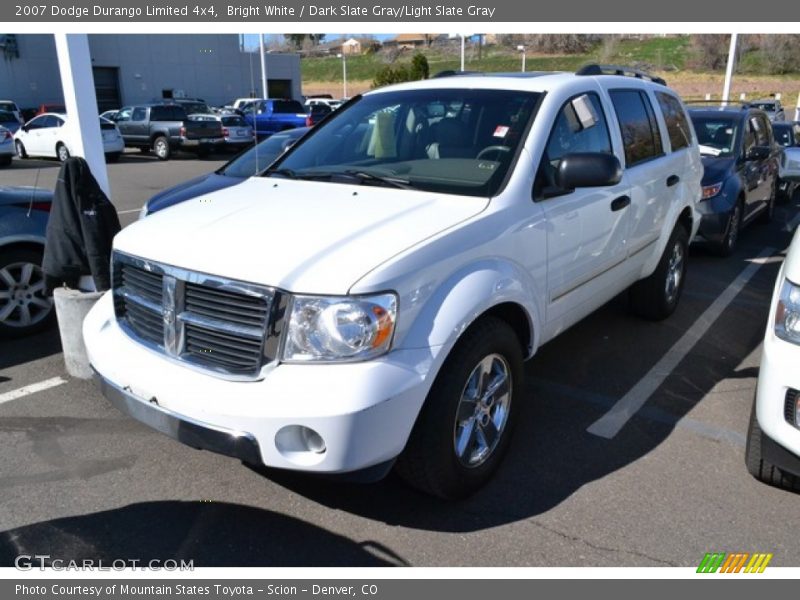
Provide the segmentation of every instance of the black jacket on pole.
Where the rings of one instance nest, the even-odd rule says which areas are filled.
[[[85,158],[71,157],[64,162],[59,173],[46,232],[46,242],[43,261],[43,268],[47,286],[50,291],[62,285],[76,289],[79,278],[84,275],[91,275],[99,292],[111,288],[110,261],[113,237],[121,229],[116,210],[98,184],[91,172]]]

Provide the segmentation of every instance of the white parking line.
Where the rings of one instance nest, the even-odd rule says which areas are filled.
[[[586,429],[589,433],[609,439],[614,438],[621,429],[640,409],[707,331],[725,309],[741,291],[761,266],[769,262],[774,248],[765,248],[737,277],[717,298],[645,376],[603,416]]]
[[[61,377],[55,377],[44,381],[19,388],[6,393],[0,394],[0,404],[15,400],[26,396],[67,383],[67,380]]]

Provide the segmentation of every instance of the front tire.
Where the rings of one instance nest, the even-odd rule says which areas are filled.
[[[414,426],[407,445],[396,466],[399,475],[412,486],[426,493],[445,499],[463,498],[475,492],[493,476],[509,446],[523,386],[523,355],[519,340],[513,329],[504,321],[495,317],[484,317],[472,325],[457,342],[437,376]]]
[[[722,240],[711,249],[719,256],[726,257],[732,255],[735,250],[741,230],[742,223],[743,205],[743,201],[738,201],[730,214],[725,234]]]
[[[24,145],[20,140],[15,140],[15,149],[16,147],[17,156],[21,158],[21,159],[25,159],[28,158]]]
[[[34,333],[48,327],[55,317],[52,298],[46,296],[44,276],[41,267],[42,253],[32,250],[13,250],[0,255],[0,336],[17,337]]]
[[[56,155],[59,161],[63,163],[70,157],[70,153],[66,146],[62,143],[58,143],[56,147]]]
[[[758,423],[756,413],[756,403],[754,399],[750,417],[745,454],[745,462],[749,473],[758,480],[769,485],[793,491],[800,491],[800,478],[783,471],[763,458],[762,451],[762,439],[763,433]]]
[[[655,270],[650,276],[634,284],[630,289],[630,305],[633,312],[644,318],[651,320],[663,320],[672,314],[677,307],[684,285],[688,252],[688,234],[683,225],[678,224],[673,231]]]

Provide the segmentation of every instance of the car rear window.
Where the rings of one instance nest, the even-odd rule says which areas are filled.
[[[223,116],[221,120],[223,125],[228,127],[235,126],[247,126],[247,122],[243,118],[239,116]]]
[[[305,113],[305,109],[300,102],[291,100],[276,100],[273,104],[273,113]]]
[[[7,102],[0,102],[0,110],[5,111],[10,111],[12,112],[17,110],[17,106],[13,103]]]

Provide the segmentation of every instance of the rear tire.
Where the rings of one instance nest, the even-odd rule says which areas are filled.
[[[644,318],[655,321],[664,319],[671,315],[677,307],[684,285],[688,252],[688,234],[683,225],[678,224],[673,231],[655,270],[650,276],[637,282],[630,288],[629,297],[631,310],[636,314]]]
[[[171,150],[167,138],[163,136],[159,136],[154,139],[152,146],[153,151],[156,156],[159,160],[165,161],[169,159],[171,154]]]
[[[414,426],[405,449],[396,463],[397,473],[410,485],[426,493],[445,499],[463,498],[475,492],[493,476],[509,446],[523,387],[523,354],[517,335],[506,322],[495,317],[485,317],[473,324],[458,341],[439,372]]]
[[[800,491],[800,478],[785,472],[765,460],[762,455],[762,437],[763,433],[758,423],[756,413],[756,402],[754,398],[749,423],[745,455],[745,462],[749,473],[758,480],[769,485],[792,491]]]

